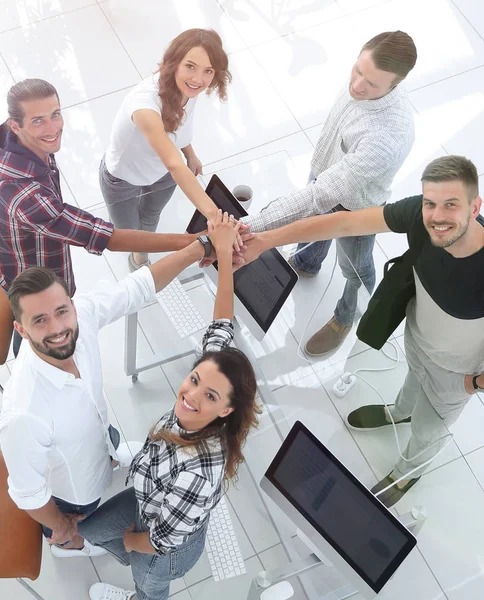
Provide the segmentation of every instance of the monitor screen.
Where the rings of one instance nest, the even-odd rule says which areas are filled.
[[[265,476],[374,591],[379,592],[417,542],[415,538],[341,462],[300,422],[297,421],[270,466]]]
[[[260,327],[266,332],[269,328],[297,281],[297,275],[277,250],[273,249],[263,253],[257,260],[242,268],[234,273],[234,293]],[[218,177],[213,175],[205,191],[218,207],[232,215],[238,219],[247,215],[231,192],[226,187]],[[197,209],[187,228],[188,233],[197,233],[205,230],[207,226],[206,218]]]
[[[292,287],[293,278],[290,272],[284,268],[273,252],[268,251],[262,254],[258,260],[234,273],[234,289],[237,296],[249,311],[253,317],[264,330],[268,322],[272,323],[280,308],[281,304],[287,297]]]

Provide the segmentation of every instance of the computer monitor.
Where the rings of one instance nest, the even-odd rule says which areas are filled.
[[[377,595],[416,545],[416,538],[299,420],[294,425],[280,448],[261,481],[261,488],[266,492],[297,526],[346,579],[357,588],[364,598],[371,599]]]
[[[255,261],[235,272],[234,277],[235,313],[240,316],[256,339],[262,340],[287,299],[298,279],[297,274],[275,248],[264,253]],[[217,176],[213,175],[206,189],[206,193],[218,207],[239,219],[247,214],[235,197]],[[197,233],[206,229],[207,225],[206,218],[197,210],[194,214],[187,228],[187,233]],[[216,285],[218,275],[216,262],[214,266],[206,269],[206,274]]]

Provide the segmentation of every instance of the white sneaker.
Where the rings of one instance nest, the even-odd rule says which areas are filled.
[[[126,443],[121,443],[118,447],[116,451],[118,458],[119,468],[129,468],[131,464],[133,457],[143,448],[143,443],[136,441],[130,441]]]
[[[89,594],[91,600],[129,600],[135,595],[135,591],[128,591],[108,584],[102,583],[95,583],[90,587]]]
[[[61,548],[55,545],[51,545],[51,552],[55,557],[60,558],[87,557],[96,557],[104,555],[108,553],[105,549],[98,546],[91,545],[87,540],[84,540],[84,547],[81,549],[69,549]]]

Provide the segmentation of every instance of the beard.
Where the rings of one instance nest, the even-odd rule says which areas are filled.
[[[455,243],[465,235],[468,229],[470,219],[465,224],[460,226],[452,237],[445,239],[435,239],[430,235],[431,242],[433,246],[441,248],[447,248]],[[441,224],[433,223],[426,228],[432,232],[432,225],[437,226],[444,226],[449,224]]]
[[[58,360],[64,360],[71,357],[75,353],[76,344],[79,334],[79,326],[77,325],[75,330],[71,329],[66,329],[57,336],[62,335],[69,333],[68,341],[65,345],[55,348],[49,347],[45,339],[41,342],[36,342],[30,338],[30,341],[33,347],[40,353]]]

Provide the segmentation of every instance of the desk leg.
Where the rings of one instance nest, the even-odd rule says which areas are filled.
[[[137,328],[138,312],[125,316],[125,371],[126,375],[131,376],[133,383],[137,381],[138,377],[136,364],[137,346]]]
[[[289,428],[285,420],[284,414],[276,402],[272,391],[268,382],[250,345],[243,335],[241,327],[236,316],[234,320],[234,336],[235,344],[247,357],[251,363],[257,380],[258,393],[263,403],[267,409],[268,415],[272,422],[274,427],[277,432],[282,443],[289,432]]]
[[[27,582],[20,578],[17,578],[17,582],[21,585],[37,600],[44,600],[44,598],[37,593]]]

